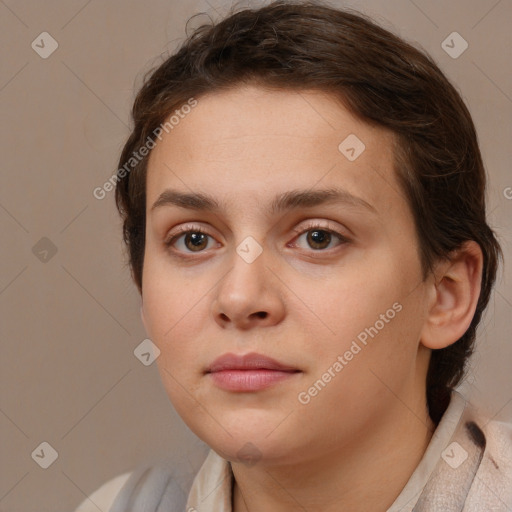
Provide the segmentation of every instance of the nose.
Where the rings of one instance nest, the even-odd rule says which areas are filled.
[[[285,316],[285,303],[282,295],[283,291],[279,281],[274,275],[272,271],[266,267],[264,252],[253,263],[247,263],[234,251],[232,263],[232,268],[221,281],[216,289],[216,294],[212,302],[212,313],[217,323],[224,329],[231,328],[245,330],[256,327],[265,327],[279,324]]]

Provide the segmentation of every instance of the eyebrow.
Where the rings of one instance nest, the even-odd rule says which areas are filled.
[[[376,209],[369,203],[363,199],[350,193],[345,190],[337,188],[327,188],[329,189],[309,190],[293,190],[282,193],[274,197],[268,210],[270,214],[276,214],[284,211],[302,208],[309,208],[326,204],[342,203],[347,205],[365,209],[373,213],[377,213]],[[202,193],[185,193],[170,189],[166,189],[160,194],[158,198],[152,206],[151,211],[164,206],[175,206],[183,208],[204,211],[218,212],[223,209],[223,205],[210,195]]]

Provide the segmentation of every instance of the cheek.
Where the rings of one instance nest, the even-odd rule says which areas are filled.
[[[360,273],[357,269],[351,268],[332,277],[313,284],[299,280],[294,281],[294,291],[303,301],[307,307],[302,322],[308,322],[308,330],[312,335],[316,330],[318,335],[324,336],[334,343],[342,341],[346,342],[355,338],[359,333],[372,326],[379,320],[381,314],[385,314],[390,309],[389,316],[394,316],[393,304],[401,300],[401,290],[404,286],[399,281],[399,277],[389,268],[380,268],[374,265],[374,271],[369,267],[363,268]],[[305,308],[298,303],[301,310]]]
[[[313,354],[312,377],[319,378],[342,356],[344,360],[343,369],[332,387],[333,391],[340,386],[354,394],[380,391],[385,391],[375,374],[382,378],[394,388],[401,379],[407,378],[407,374],[414,365],[422,319],[421,306],[421,286],[411,293],[417,284],[413,265],[409,273],[392,259],[381,256],[373,262],[361,261],[360,269],[352,265],[349,271],[338,274],[335,279],[323,280],[321,286],[300,286],[301,281],[297,281],[294,290],[299,297],[307,297],[306,303],[310,312],[301,317],[301,325],[307,333],[305,351]],[[329,400],[327,392],[324,399]]]
[[[156,361],[162,382],[171,401],[182,418],[193,417],[201,412],[197,408],[197,401],[191,398],[195,394],[201,367],[194,364],[200,360],[201,351],[197,341],[201,339],[199,332],[204,325],[205,305],[204,293],[200,293],[196,287],[192,286],[181,279],[173,279],[167,275],[164,280],[161,273],[152,274],[148,272],[143,291],[146,329],[152,341],[156,344],[160,351],[160,355]]]
[[[165,254],[148,244],[145,256],[143,274],[143,287],[142,291],[144,315],[146,320],[146,326],[156,340],[163,340],[168,337],[172,338],[173,333],[183,320],[189,321],[190,317],[197,314],[197,308],[208,289],[205,283],[184,272],[178,271]]]
[[[205,292],[201,283],[192,283],[161,265],[157,266],[148,261],[145,265],[143,287],[143,310],[146,329],[149,336],[161,351],[161,356],[157,359],[163,361],[168,368],[173,370],[189,357],[189,351],[193,348],[192,344],[186,342],[195,338],[196,332],[204,322]]]

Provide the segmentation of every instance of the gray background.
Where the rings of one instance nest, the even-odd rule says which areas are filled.
[[[129,110],[143,73],[159,62],[158,56],[175,48],[185,37],[185,20],[194,13],[206,12],[215,18],[224,15],[229,4],[220,0],[56,1],[0,0],[0,106],[2,113],[0,152],[2,159],[0,179],[0,305],[1,373],[0,424],[1,436],[0,511],[69,511],[107,480],[153,458],[173,453],[194,441],[169,403],[154,364],[146,368],[132,353],[145,337],[139,314],[140,298],[125,266],[120,228],[111,193],[100,202],[91,193],[115,172],[119,152],[129,131]],[[474,117],[490,179],[489,218],[499,235],[508,260],[480,332],[479,350],[472,363],[474,370],[465,386],[471,401],[497,419],[512,421],[511,342],[512,294],[506,268],[510,269],[512,203],[511,146],[511,34],[512,4],[510,0],[400,1],[331,2],[335,5],[355,7],[374,17],[379,23],[427,50],[459,88]],[[45,471],[34,461],[30,454],[45,440],[58,452],[58,459]],[[440,45],[455,30],[470,44],[467,50],[455,60]],[[58,49],[44,60],[30,45],[45,30],[58,42]],[[264,2],[242,2],[256,7]]]

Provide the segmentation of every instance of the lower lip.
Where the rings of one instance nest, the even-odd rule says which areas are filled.
[[[220,388],[231,391],[258,391],[267,388],[290,378],[300,372],[283,371],[262,369],[256,370],[226,370],[214,372],[209,374],[215,384]]]

